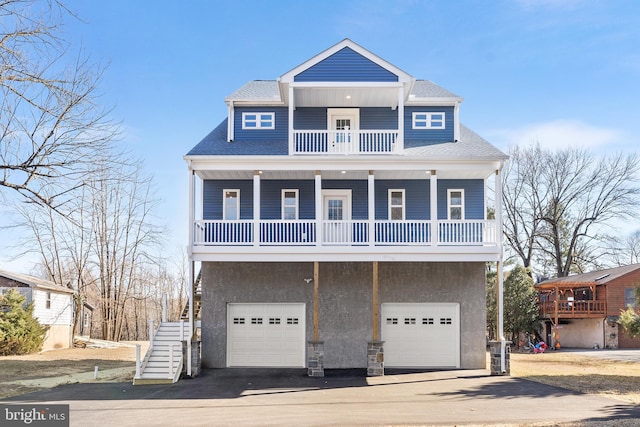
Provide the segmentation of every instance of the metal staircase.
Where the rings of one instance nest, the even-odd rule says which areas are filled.
[[[201,303],[202,287],[202,271],[201,269],[193,283],[193,292],[194,320],[200,320]],[[189,321],[189,303],[187,302],[181,314],[180,319],[185,321]]]
[[[188,323],[181,321],[179,322],[161,322],[158,328],[150,341],[150,346],[143,360],[136,368],[136,374],[133,381],[133,385],[150,384],[163,384],[176,382],[180,377],[184,363],[183,350],[183,342],[190,336]]]

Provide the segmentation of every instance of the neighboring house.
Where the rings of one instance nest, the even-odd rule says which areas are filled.
[[[462,98],[428,80],[419,80],[346,38],[274,80],[252,80],[227,97],[228,116],[185,156],[190,175],[190,260],[201,265],[201,354],[203,367],[296,367],[319,368],[369,368],[369,374],[380,374],[384,367],[421,368],[486,368],[485,317],[486,262],[502,260],[500,205],[495,219],[487,219],[487,198],[501,193],[501,171],[507,156],[460,122]]]
[[[81,312],[78,321],[79,322],[78,329],[78,334],[83,337],[87,338],[91,338],[91,334],[93,321],[93,314],[95,307],[89,303],[85,301],[82,305]]]
[[[640,338],[630,338],[617,323],[620,312],[630,306],[635,307],[635,288],[640,285],[640,264],[625,266],[548,280],[535,285],[539,296],[540,312],[544,325],[544,335],[552,345],[556,344],[555,333],[557,324],[558,340],[562,347],[591,348],[596,346],[600,348],[640,348]]]
[[[34,315],[40,323],[49,327],[42,350],[48,350],[68,348],[73,345],[73,319],[74,307],[73,298],[75,291],[48,281],[27,275],[3,271],[0,271],[0,292],[4,293],[13,288],[26,297],[26,303],[33,303],[34,309]]]

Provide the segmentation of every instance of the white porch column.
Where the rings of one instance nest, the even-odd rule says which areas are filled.
[[[189,240],[188,245],[188,254],[190,255],[192,252],[192,248],[194,244],[195,213],[195,181],[196,177],[194,172],[189,164],[189,167],[189,225],[188,236]]]
[[[190,259],[189,266],[189,285],[190,289],[189,292],[189,318],[188,322],[189,328],[187,343],[187,376],[192,376],[192,340],[195,332],[194,315],[194,297],[195,287],[194,289],[195,273],[194,275],[195,263]]]
[[[316,229],[316,246],[321,246],[323,241],[323,227],[322,222],[323,218],[322,205],[322,184],[321,173],[318,169],[315,172],[315,207]]]
[[[295,147],[294,144],[294,115],[295,105],[294,92],[294,88],[289,83],[289,96],[288,117],[289,151],[288,155],[293,155]]]
[[[375,179],[373,170],[369,170],[368,179],[368,216],[369,222],[368,226],[369,242],[369,246],[375,246]]]
[[[402,153],[404,150],[404,88],[402,84],[398,89],[398,106],[397,110],[398,116],[398,135],[397,148],[396,152]]]
[[[431,241],[432,245],[437,245],[439,241],[438,208],[437,197],[438,196],[437,185],[437,170],[431,170],[430,175],[430,208],[431,230]]]
[[[189,164],[189,241],[187,251],[189,259],[189,279],[190,289],[188,294],[189,298],[189,323],[191,335],[193,332],[193,302],[194,298],[193,293],[193,285],[194,275],[193,270],[194,266],[193,257],[194,234],[195,224],[195,198],[196,184],[195,186],[196,175]],[[187,375],[191,376],[191,367],[192,363],[191,354],[191,342],[192,334],[187,341]]]
[[[502,221],[502,181],[499,168],[495,173],[495,206],[496,228],[496,242],[500,251],[499,260],[497,264],[498,286],[498,333],[501,344],[501,371],[506,373],[506,358],[505,354],[506,350],[506,340],[504,336],[504,327],[503,323],[504,319],[504,307],[503,296],[504,292],[503,279],[503,255],[502,238],[503,234]]]
[[[256,170],[253,176],[253,225],[254,223],[253,232],[253,236],[254,246],[260,246],[260,210],[261,204],[260,191],[261,187],[260,186],[261,182],[260,177],[260,171]]]

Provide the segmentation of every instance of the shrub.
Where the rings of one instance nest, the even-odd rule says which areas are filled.
[[[7,293],[0,296],[0,356],[26,354],[41,351],[45,337],[48,328],[40,324],[33,314],[33,303],[25,304],[26,298],[17,291],[12,289]]]

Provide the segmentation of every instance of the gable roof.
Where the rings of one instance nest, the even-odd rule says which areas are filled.
[[[565,287],[588,286],[606,284],[625,275],[640,269],[640,264],[634,264],[625,266],[595,271],[587,273],[546,280],[535,285],[536,288],[544,289],[558,287]]]
[[[351,50],[397,76],[400,83],[412,83],[413,77],[399,68],[369,51],[346,37],[340,42],[318,54],[282,75],[278,80],[282,83],[292,83],[297,75],[315,66],[326,59],[346,48]]]
[[[18,282],[27,285],[32,288],[43,289],[45,290],[63,293],[74,294],[75,292],[74,290],[57,284],[53,282],[42,279],[28,275],[23,274],[4,271],[0,270],[0,276],[4,277],[15,282]]]

